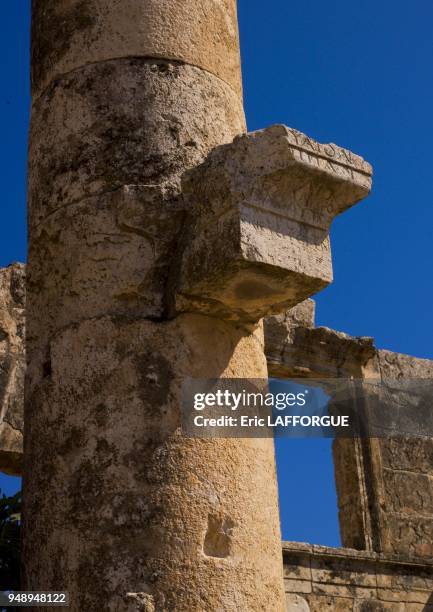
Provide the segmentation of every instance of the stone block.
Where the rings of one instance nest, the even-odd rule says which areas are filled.
[[[296,580],[284,578],[284,585],[286,593],[298,593],[307,594],[312,592],[312,585],[310,580]]]
[[[408,471],[404,472],[400,471],[396,471],[384,468],[383,473],[383,477],[385,501],[388,512],[392,512],[412,516],[423,515],[425,519],[430,515],[433,522],[433,479],[430,475]]]
[[[384,589],[402,591],[433,591],[433,565],[428,565],[424,566],[420,565],[398,564],[385,563],[379,565],[377,572],[377,586]]]
[[[385,552],[406,556],[408,558],[433,558],[433,518],[429,516],[425,517],[421,515],[410,514],[397,514],[390,512],[385,505],[380,517],[380,526],[383,536],[383,548]]]
[[[351,598],[333,597],[310,595],[309,598],[310,612],[352,612],[353,608],[354,600]]]
[[[373,599],[376,597],[377,593],[375,588],[360,587],[349,585],[330,584],[318,582],[313,582],[313,593],[318,594],[336,597],[366,599]]]
[[[287,606],[286,611],[289,612],[310,612],[310,607],[305,599],[297,595],[291,594],[286,594],[286,602]]]
[[[265,339],[265,350],[267,355],[268,363],[272,362],[277,364],[281,361],[281,357],[288,343],[292,343],[296,328],[300,327],[307,328],[314,328],[315,322],[315,302],[311,299],[307,299],[294,307],[280,314],[269,316],[264,319]]]
[[[311,140],[301,133],[280,124],[267,129],[238,137],[231,144],[218,147],[211,152],[203,164],[186,173],[183,178],[183,192],[190,205],[190,215],[182,241],[179,265],[173,271],[175,312],[198,311],[228,319],[254,323],[263,316],[282,312],[304,300],[328,285],[333,280],[329,236],[330,225],[335,217],[368,195],[371,185],[371,166],[361,158],[334,145],[323,145]]]
[[[78,72],[69,73],[46,90],[33,104],[29,143],[29,218],[30,238],[32,229],[55,211],[89,196],[108,192],[125,185],[151,185],[174,181],[179,193],[179,174],[202,162],[209,150],[219,144],[231,142],[236,135],[245,130],[242,105],[235,93],[226,83],[193,66],[172,64],[141,58],[130,58],[98,64],[90,64]],[[160,108],[166,109],[161,117]],[[195,109],[194,115],[189,111]]]
[[[393,438],[385,438],[380,441],[380,445],[382,464],[384,469],[414,471],[414,466],[419,473],[433,474],[433,438],[417,437],[405,438],[401,437],[397,438]],[[416,467],[414,464],[414,458],[416,458]]]
[[[319,379],[330,378],[361,377],[366,369],[374,362],[376,351],[373,339],[368,337],[352,337],[342,332],[338,332],[325,327],[295,326],[288,335],[284,322],[276,317],[268,317],[264,328],[272,333],[266,333],[265,351],[268,357],[270,374],[278,377],[313,378]]]
[[[377,600],[359,600],[354,602],[353,612],[405,612],[406,610],[405,604],[400,602],[384,602]]]
[[[424,379],[433,378],[433,360],[416,358],[411,356],[397,353],[385,350],[378,350],[379,363],[382,377],[383,380],[388,380],[389,382],[403,378],[409,378]]]
[[[378,599],[382,601],[388,602],[399,603],[412,603],[427,604],[431,596],[431,591],[409,590],[394,590],[378,588]]]
[[[115,58],[144,57],[167,58],[199,67],[228,83],[240,96],[242,92],[236,5],[236,0],[169,0],[169,14],[165,3],[158,0],[42,0],[34,3],[32,19],[32,77],[33,93],[38,94],[53,79],[91,63],[103,62]]]
[[[293,580],[311,580],[311,566],[310,555],[306,552],[304,553],[296,551],[295,552],[289,551],[284,551],[284,577]]]
[[[364,561],[353,558],[348,559],[343,557],[338,557],[314,556],[311,561],[311,572],[313,582],[320,583],[326,583],[338,585],[344,585],[375,588],[376,584],[376,578],[375,571],[368,567]]]

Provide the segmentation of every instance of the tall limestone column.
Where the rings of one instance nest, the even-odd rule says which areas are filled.
[[[273,444],[269,439],[196,440],[184,438],[180,432],[180,390],[183,377],[267,377],[260,324],[250,331],[218,318],[185,312],[168,318],[167,283],[186,209],[180,179],[184,171],[200,163],[214,146],[230,142],[245,130],[235,0],[33,0],[32,51],[33,98],[29,168],[29,247],[27,319],[27,374],[25,398],[25,454],[23,552],[25,590],[69,590],[72,611],[243,611],[284,610],[282,567]]]

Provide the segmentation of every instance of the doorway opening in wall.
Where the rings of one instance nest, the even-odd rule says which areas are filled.
[[[295,541],[340,548],[341,544],[338,516],[338,509],[332,450],[333,439],[318,437],[310,438],[299,438],[275,437],[275,445],[282,537],[283,541]],[[284,381],[270,380],[270,390],[275,393]]]

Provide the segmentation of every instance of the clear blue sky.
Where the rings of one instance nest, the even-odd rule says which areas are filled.
[[[378,346],[433,359],[431,304],[433,300],[431,273],[433,238],[432,121],[433,109],[433,2],[424,0],[411,3],[401,0],[335,0],[326,3],[321,0],[273,0],[265,4],[258,0],[239,0],[246,110],[250,131],[280,122],[296,128],[321,141],[333,141],[360,154],[373,164],[375,172],[373,195],[337,220],[332,231],[335,283],[317,297],[317,323],[355,334],[375,336]],[[29,0],[4,0],[0,4],[0,62],[2,88],[0,98],[2,192],[0,234],[0,266],[15,260],[25,260],[25,195],[26,139],[29,107],[28,60]],[[333,544],[338,543],[334,491],[329,441],[297,441],[278,445],[278,456],[284,537]],[[296,494],[289,494],[290,487],[296,487]]]

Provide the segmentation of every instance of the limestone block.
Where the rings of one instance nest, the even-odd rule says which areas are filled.
[[[183,190],[191,205],[191,215],[185,231],[181,261],[175,272],[175,311],[196,310],[233,320],[253,322],[266,315],[281,312],[299,303],[329,284],[333,278],[329,239],[329,229],[334,217],[368,195],[371,185],[371,166],[361,158],[334,145],[322,145],[311,140],[301,133],[281,125],[276,125],[268,129],[237,137],[232,144],[215,148],[202,165],[184,174]]]
[[[305,599],[295,594],[286,594],[287,612],[310,612],[310,607]]]
[[[309,328],[314,328],[315,324],[315,304],[314,300],[308,299],[294,307],[280,314],[266,317],[264,320],[265,338],[265,344],[268,363],[273,362],[277,363],[281,361],[282,355],[287,344],[293,341],[293,337],[298,327]]]
[[[433,378],[433,360],[416,358],[411,356],[397,353],[385,350],[378,350],[379,363],[382,379],[386,381],[398,380],[402,378],[407,378],[424,379]]]
[[[312,566],[313,592],[302,595],[296,595],[296,587],[288,592],[289,600],[296,602],[296,597],[301,597],[307,601],[311,612],[418,612],[430,610],[432,601],[433,566],[431,560],[410,559],[406,556],[400,556],[347,549],[301,545],[295,543],[283,542],[284,575],[304,575],[305,567]]]
[[[13,475],[18,475],[21,469],[22,461],[23,403],[23,392],[25,365],[25,267],[21,264],[15,264],[0,270],[0,471]]]
[[[416,458],[416,468],[419,473],[433,475],[433,439],[424,437],[415,437],[409,438],[397,437],[385,438],[381,440],[381,460],[383,468],[393,470],[400,472],[408,472],[414,469],[414,458]]]
[[[414,517],[418,515],[426,517],[430,516],[433,522],[433,479],[431,475],[420,473],[413,471],[404,472],[387,469],[383,469],[383,479],[386,508],[389,513],[396,513]],[[419,469],[414,460],[414,468]],[[432,471],[433,467],[432,465],[429,470]]]
[[[235,0],[39,0],[33,3],[32,28],[32,75],[33,93],[38,94],[55,78],[88,64],[119,58],[135,57],[166,58],[197,66],[227,82],[240,97],[242,93],[238,31]]]
[[[172,64],[155,60],[133,58],[87,66],[78,72],[73,72],[56,82],[33,104],[29,148],[29,223],[30,231],[50,214],[85,197],[111,191],[123,185],[149,185],[170,182],[178,183],[179,174],[202,161],[212,147],[230,141],[245,129],[245,120],[241,103],[230,87],[220,80],[192,66]]]
[[[354,601],[352,598],[334,597],[311,595],[309,598],[310,612],[353,612],[353,607]]]
[[[293,327],[289,334],[283,320],[276,317],[268,317],[265,321],[265,348],[268,359],[270,375],[281,377],[304,377],[320,379],[331,378],[361,377],[375,360],[376,352],[373,339],[369,337],[355,337],[323,327],[316,328],[302,325]]]
[[[354,604],[353,612],[408,612],[404,602],[385,602],[377,600],[356,600]]]
[[[341,585],[346,585],[356,587],[374,588],[376,585],[376,576],[365,571],[365,561],[362,559],[351,558],[349,562],[347,558],[340,556],[325,556],[315,555],[311,560],[311,565],[312,579],[314,583],[319,583]]]

